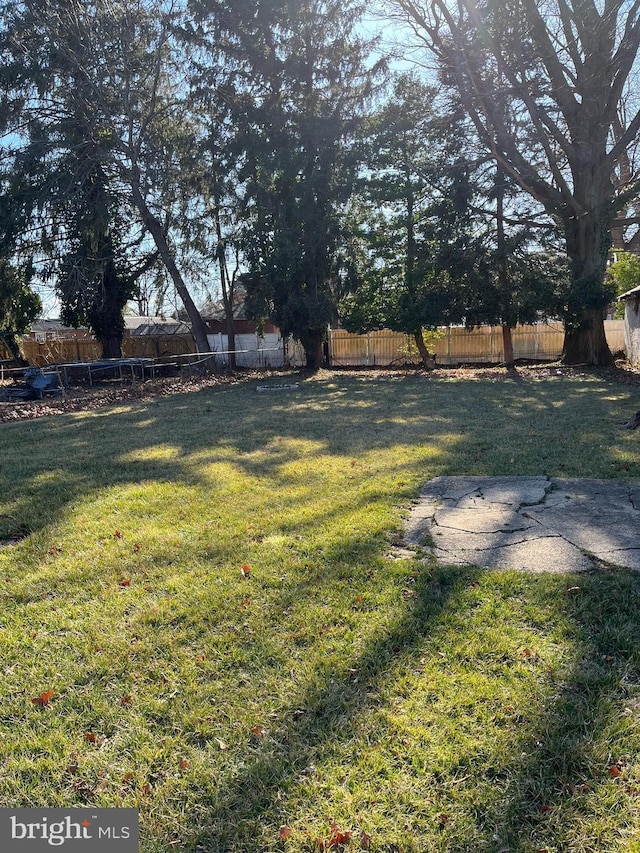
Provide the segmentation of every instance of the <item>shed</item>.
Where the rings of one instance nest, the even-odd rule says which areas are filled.
[[[640,364],[640,286],[630,290],[618,297],[619,301],[624,301],[625,307],[625,315],[624,319],[625,327],[625,344],[627,357],[630,363],[636,365]]]

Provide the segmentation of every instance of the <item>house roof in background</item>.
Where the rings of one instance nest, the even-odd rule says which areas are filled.
[[[167,319],[160,317],[147,317],[135,315],[124,315],[125,328],[132,336],[151,335],[157,335],[190,334],[190,328],[187,323],[171,318]],[[46,333],[70,331],[71,327],[67,326],[59,319],[40,319],[33,322],[31,332]],[[88,331],[86,327],[78,327],[82,330]]]
[[[55,332],[67,330],[71,328],[63,323],[61,319],[38,319],[33,322],[31,326],[31,332]],[[87,327],[82,326],[78,329],[87,330]]]
[[[132,336],[165,335],[190,334],[190,328],[187,323],[171,318],[167,319],[160,317],[146,317],[135,315],[125,315],[124,319],[125,323],[125,329],[129,331]]]
[[[242,285],[236,284],[234,288],[233,301],[233,315],[234,319],[241,320],[247,319],[245,309],[246,290]],[[223,300],[217,300],[206,305],[206,319],[217,320],[225,320],[225,309]]]

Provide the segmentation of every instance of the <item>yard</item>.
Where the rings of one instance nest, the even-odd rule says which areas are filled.
[[[553,476],[640,479],[639,433],[620,428],[640,406],[640,386],[610,375],[548,368],[527,371],[516,379],[499,370],[422,373],[321,373],[299,378],[300,388],[257,394],[254,380],[159,397],[122,399],[109,406],[0,425],[0,569],[1,612],[0,806],[126,806],[139,808],[142,853],[177,850],[235,853],[361,849],[389,853],[520,853],[640,850],[640,577],[608,568],[582,576],[531,576],[435,566],[424,560],[389,556],[409,507],[424,482],[440,474],[548,474]]]

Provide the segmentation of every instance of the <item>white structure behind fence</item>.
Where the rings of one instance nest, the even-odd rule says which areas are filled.
[[[256,333],[235,335],[236,364],[240,367],[261,368],[280,367],[287,363],[284,345],[281,336],[276,333],[265,333],[263,337]],[[216,360],[223,364],[228,363],[229,352],[228,347],[228,339],[226,334],[218,333],[207,335],[210,346],[218,355]]]

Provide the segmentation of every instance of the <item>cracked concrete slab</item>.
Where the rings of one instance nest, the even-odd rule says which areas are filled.
[[[405,543],[409,546],[421,545],[430,549],[439,561],[446,564],[468,564],[494,569],[514,569],[533,572],[581,572],[604,563],[640,570],[640,484],[601,480],[536,477],[489,477],[456,476],[436,478],[426,484],[405,525]]]

